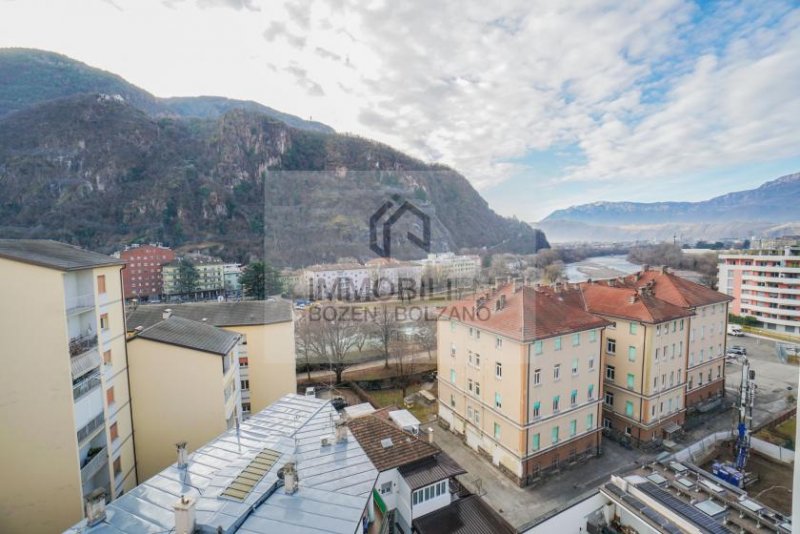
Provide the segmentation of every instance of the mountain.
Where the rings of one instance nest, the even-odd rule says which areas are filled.
[[[281,266],[296,266],[348,257],[367,259],[376,257],[369,249],[369,216],[385,202],[410,200],[431,218],[433,251],[488,247],[494,250],[527,253],[549,246],[543,234],[522,222],[497,216],[460,173],[421,162],[384,145],[354,136],[297,129],[256,108],[234,108],[212,118],[157,117],[136,99],[117,93],[79,94],[29,106],[0,118],[0,235],[11,237],[50,237],[109,252],[128,242],[162,241],[173,246],[191,245],[239,262],[262,255]],[[409,242],[407,232],[422,233],[412,217],[404,217],[392,233],[397,257],[421,257],[424,253]]]
[[[232,109],[240,108],[261,113],[282,121],[295,128],[330,133],[335,132],[331,127],[318,122],[305,120],[273,109],[251,101],[244,101],[212,96],[159,98],[131,84],[119,76],[90,66],[57,53],[23,48],[1,48],[0,53],[0,117],[24,108],[54,99],[83,94],[99,94],[119,95],[135,107],[154,117],[216,118]]]
[[[686,240],[695,239],[718,239],[724,237],[748,237],[754,235],[770,235],[788,231],[800,225],[800,217],[795,204],[800,198],[800,172],[767,182],[755,189],[730,193],[701,202],[665,202],[647,203],[625,202],[597,202],[555,211],[535,225],[557,241],[584,240],[634,240],[665,239],[677,235]]]

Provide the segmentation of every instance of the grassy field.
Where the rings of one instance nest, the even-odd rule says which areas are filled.
[[[782,447],[786,447],[791,444],[794,444],[796,428],[796,417],[793,417],[773,427],[765,428],[758,432],[756,436],[769,442],[778,445]]]
[[[404,408],[402,390],[398,389],[383,390],[377,391],[370,391],[369,394],[381,408],[394,405],[400,408]],[[409,410],[417,419],[424,423],[430,420],[432,415],[437,414],[437,407],[435,402],[430,405],[424,404],[418,401]],[[420,385],[412,385],[407,390],[407,395],[410,395],[422,389]],[[436,393],[435,388],[432,392],[435,397]]]

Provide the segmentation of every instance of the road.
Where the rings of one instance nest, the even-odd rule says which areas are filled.
[[[385,367],[385,360],[379,359],[351,365],[344,371],[342,376],[343,380],[347,380],[349,375],[358,372],[373,370],[377,371]],[[436,364],[436,351],[431,351],[430,358],[427,351],[423,351],[412,354],[404,359],[404,364],[415,363],[427,363]],[[311,371],[311,382],[332,382],[335,378],[335,373],[327,370]],[[298,381],[308,382],[308,373],[301,372],[297,374]],[[390,367],[394,367],[398,363],[396,357],[390,357],[389,362]]]

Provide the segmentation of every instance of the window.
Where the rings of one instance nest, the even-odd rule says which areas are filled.
[[[107,400],[107,404],[110,405],[114,403],[115,402],[114,387],[112,386],[107,390],[106,394]]]
[[[251,411],[251,404],[248,402],[243,402],[242,405],[242,412],[245,413],[250,413]]]
[[[561,337],[557,337],[555,338],[554,339],[554,350],[559,351],[557,350],[561,350]]]
[[[535,401],[533,407],[533,417],[536,418],[540,417],[540,413],[541,405],[539,401]]]
[[[625,415],[629,417],[633,417],[634,407],[633,402],[631,401],[626,401],[625,410]]]
[[[681,319],[680,321],[680,325],[679,327],[680,331],[683,331],[684,329],[684,319]]]
[[[677,321],[673,321],[672,326],[672,332],[676,332],[677,325]]]
[[[637,331],[638,324],[634,322],[630,322],[629,325],[629,333],[634,335],[638,332]]]
[[[241,380],[241,389],[244,390],[249,390],[249,380]]]
[[[587,395],[589,400],[591,400],[593,399],[593,395],[594,385],[592,384],[591,383],[588,387],[588,391]]]
[[[473,364],[473,354],[471,350],[468,350],[468,363],[471,367]]]
[[[106,279],[105,275],[99,275],[97,278],[97,284],[98,294],[105,294],[106,292]]]
[[[612,392],[606,391],[605,394],[604,398],[605,404],[609,406],[613,406],[614,402],[614,395]]]
[[[570,421],[569,427],[570,437],[572,437],[576,435],[577,431],[577,421],[574,419]]]
[[[690,376],[689,378],[688,385],[688,389],[692,389],[693,387],[693,376]]]
[[[454,369],[451,369],[450,372],[450,379],[451,383],[455,383],[456,381],[456,373]]]
[[[671,371],[670,376],[669,384],[671,388],[674,384],[674,371]]]
[[[636,347],[634,346],[629,346],[628,351],[628,360],[632,362],[634,362],[636,358]]]
[[[535,387],[541,384],[541,369],[535,369],[533,377],[533,381]]]
[[[108,351],[104,351],[103,356],[103,363],[106,365],[111,365],[112,361],[112,357],[111,352],[109,349]]]
[[[540,435],[541,434],[537,433],[532,436],[532,450],[535,451],[539,450],[540,446]]]
[[[447,481],[441,481],[433,485],[423,488],[417,490],[412,493],[412,504],[417,505],[440,496],[447,493]]]
[[[597,338],[597,334],[596,330],[591,330],[590,332],[589,330],[588,337],[590,342],[595,342]]]
[[[476,339],[480,339],[481,332],[479,332],[481,331],[476,329]]]
[[[572,334],[572,346],[579,346],[580,344],[580,333],[576,333]]]
[[[615,378],[615,367],[610,365],[607,365],[606,370],[606,379],[613,381]]]
[[[109,432],[111,441],[117,440],[119,436],[118,425],[118,424],[119,423],[115,422],[109,426]]]
[[[559,428],[560,427],[556,426],[552,428],[551,433],[551,442],[554,444],[558,443],[559,439]]]
[[[100,326],[101,330],[108,330],[109,328],[109,319],[108,314],[102,314],[100,317]]]
[[[472,337],[473,337],[473,328],[471,327],[469,327],[469,336]]]
[[[608,337],[607,341],[606,352],[609,354],[615,354],[616,350],[616,340]]]
[[[493,430],[494,438],[499,441],[501,434],[501,429],[499,424],[495,422],[493,426]]]
[[[114,478],[118,476],[122,473],[121,458],[120,456],[113,461],[113,472]]]
[[[480,368],[480,355],[477,353],[474,354],[475,362],[475,366],[476,368]]]
[[[592,430],[593,428],[594,423],[593,418],[593,414],[589,413],[591,414],[587,414],[586,419],[586,430]]]
[[[475,384],[475,394],[476,396],[480,396],[480,383],[476,381]]]
[[[535,341],[533,345],[534,349],[534,355],[538,355],[542,354],[543,350],[543,345],[542,341]]]
[[[593,356],[592,356],[588,358],[588,368],[591,372],[594,368],[594,364],[595,360]]]
[[[571,390],[570,401],[571,406],[575,406],[577,403],[577,395],[578,393],[576,389]]]
[[[450,397],[450,403],[451,407],[455,407],[455,398],[453,394],[451,394]]]
[[[557,413],[559,410],[560,396],[557,395],[553,397],[552,405],[553,411],[553,413]]]
[[[498,408],[502,408],[502,399],[500,393],[495,393],[495,407]]]
[[[496,339],[495,347],[497,348],[501,348],[502,346],[502,338],[498,337]]]
[[[634,383],[635,377],[633,373],[627,373],[627,379],[626,384],[628,389],[634,389]]]
[[[472,379],[468,379],[468,391],[472,392],[473,390],[473,381]]]
[[[656,348],[655,351],[655,358],[653,358],[657,361],[659,359],[660,355],[660,348]]]
[[[560,378],[560,364],[556,364],[554,365],[553,374],[554,380],[559,380]]]
[[[473,417],[473,410],[472,406],[467,406],[467,417],[468,419],[472,419]]]
[[[392,492],[392,482],[390,481],[382,484],[380,488],[380,494],[387,494]]]
[[[451,344],[451,357],[455,357],[456,353],[456,348],[455,344]]]
[[[495,369],[495,374],[496,378],[502,378],[502,363],[500,362],[496,362]]]
[[[574,358],[572,361],[572,366],[571,371],[573,376],[578,374],[578,367],[579,363],[578,358]]]
[[[239,360],[240,368],[245,368],[249,367],[249,361],[248,357],[241,357]]]

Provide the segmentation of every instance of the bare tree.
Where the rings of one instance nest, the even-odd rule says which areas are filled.
[[[373,330],[379,342],[385,361],[385,368],[389,368],[390,347],[392,340],[400,330],[401,326],[396,316],[395,309],[384,303],[376,307],[372,324]]]
[[[356,344],[358,327],[357,323],[341,318],[337,312],[332,314],[320,313],[315,320],[309,320],[310,327],[309,348],[320,360],[328,362],[330,370],[335,374],[337,384],[342,383],[342,374],[350,365],[347,359],[348,354]],[[330,308],[335,311],[335,307]]]
[[[436,350],[437,346],[437,342],[436,323],[432,321],[423,321],[418,322],[415,338],[417,342],[422,349],[427,351],[429,360],[432,358],[432,351]]]
[[[309,318],[305,313],[295,322],[295,342],[297,352],[301,354],[306,365],[307,375],[308,380],[311,381],[311,366],[310,355],[314,352],[311,346],[311,339],[314,334]]]
[[[411,377],[414,373],[413,352],[411,349],[411,343],[407,336],[399,332],[392,337],[391,348],[394,360],[395,374],[395,379],[401,387],[403,399],[407,394],[407,390],[411,381]]]
[[[361,354],[366,343],[369,340],[371,333],[365,324],[360,324],[356,331],[356,337],[355,346],[360,354]]]

